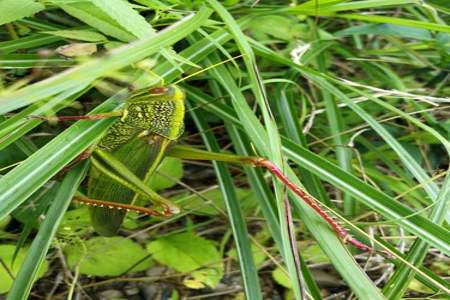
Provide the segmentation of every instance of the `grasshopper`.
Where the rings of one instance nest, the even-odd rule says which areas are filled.
[[[113,117],[118,118],[106,133],[98,142],[79,157],[77,161],[90,157],[92,164],[89,176],[87,197],[79,196],[74,199],[91,206],[89,209],[94,229],[101,235],[108,236],[115,235],[122,224],[126,211],[134,211],[153,216],[170,216],[179,212],[179,208],[168,200],[159,195],[144,184],[154,173],[158,165],[166,155],[201,160],[215,160],[252,165],[265,168],[281,181],[288,188],[297,195],[321,216],[344,241],[364,251],[374,251],[371,247],[357,240],[321,206],[319,201],[291,182],[274,163],[260,157],[249,157],[226,154],[213,153],[184,146],[176,146],[175,143],[184,131],[185,93],[177,85],[169,85],[140,90],[133,93],[128,99],[123,110],[116,112],[93,115],[52,117],[56,120],[94,120]],[[157,205],[151,208],[146,208],[132,205],[140,197],[147,198]]]

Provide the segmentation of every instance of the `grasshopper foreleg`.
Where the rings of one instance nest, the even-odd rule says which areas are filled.
[[[94,151],[95,145],[94,146],[90,146],[89,148],[85,150],[77,157],[73,160],[60,171],[58,172],[57,177],[60,177],[64,175],[69,171],[76,165],[81,162],[87,159],[91,156],[93,151]]]

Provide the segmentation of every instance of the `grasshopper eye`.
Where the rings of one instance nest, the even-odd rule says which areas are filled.
[[[153,88],[152,88],[148,90],[149,94],[153,95],[162,94],[166,94],[169,89],[166,87],[155,87]]]

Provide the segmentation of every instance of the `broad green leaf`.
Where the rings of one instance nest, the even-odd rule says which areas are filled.
[[[258,267],[266,260],[267,256],[267,255],[261,248],[254,244],[251,245],[251,249],[253,256],[253,257],[256,267]],[[227,255],[237,261],[238,261],[238,258],[237,253],[235,247],[227,252]]]
[[[68,265],[72,268],[79,266],[80,273],[88,275],[101,276],[117,276],[126,272],[135,272],[144,270],[150,267],[152,264],[147,252],[137,243],[129,239],[121,237],[95,237],[88,240],[82,245],[77,243],[69,246],[64,249],[67,259]]]
[[[57,30],[55,31],[48,31],[42,32],[49,34],[66,38],[71,39],[84,41],[89,42],[103,42],[107,41],[107,38],[103,35],[99,33],[94,31],[82,30]]]
[[[28,299],[33,283],[31,279],[39,274],[39,269],[45,262],[45,258],[54,236],[63,217],[63,214],[67,209],[76,191],[85,175],[87,168],[87,163],[83,162],[78,165],[67,174],[57,189],[56,195],[54,197],[55,201],[52,202],[41,224],[40,228],[31,245],[22,267],[18,273],[10,292],[6,300],[24,300]]]
[[[87,205],[79,208],[68,211],[65,213],[57,233],[61,235],[67,235],[69,236],[76,235],[80,236],[88,232],[93,229],[92,228],[88,209]]]
[[[118,23],[121,27],[125,29],[136,37],[140,39],[153,35],[155,31],[147,21],[135,10],[134,10],[129,2],[120,0],[91,0],[92,4],[98,8],[104,13],[108,15],[110,19],[111,19]]]
[[[283,286],[290,289],[292,288],[291,280],[289,278],[286,272],[287,271],[285,271],[279,267],[278,267],[273,271],[272,272],[272,276],[275,281],[276,282],[282,286]]]
[[[132,34],[125,29],[115,20],[109,16],[103,11],[93,4],[87,1],[79,2],[68,2],[59,0],[55,2],[66,12],[76,18],[105,34],[113,37],[119,40],[127,42],[134,40],[135,38]]]
[[[40,11],[45,8],[45,6],[33,0],[2,0],[0,3],[0,25],[7,23],[12,22],[19,19],[30,16]]]
[[[147,245],[148,251],[152,254],[154,259],[160,263],[168,266],[179,272],[187,273],[192,272],[190,275],[195,279],[213,288],[217,285],[220,279],[223,275],[224,269],[221,256],[214,242],[203,238],[191,232],[188,232],[161,237]],[[213,271],[204,271],[212,268]],[[209,277],[204,275],[209,273]]]
[[[25,248],[20,249],[15,260],[12,266],[12,260],[16,247],[16,245],[3,244],[5,245],[0,245],[0,258],[4,264],[0,264],[0,294],[8,292],[12,285],[13,281],[10,275],[16,276],[24,261],[27,253],[29,249]],[[38,278],[42,277],[48,268],[48,262],[44,261],[38,272],[37,277]],[[5,265],[9,269],[5,271]]]
[[[176,180],[177,181],[181,179],[183,175],[183,168],[181,160],[174,158],[170,157],[166,157],[162,162],[158,168],[156,174],[151,177],[149,183],[150,188],[154,190],[160,190],[164,189],[169,188],[177,184]]]

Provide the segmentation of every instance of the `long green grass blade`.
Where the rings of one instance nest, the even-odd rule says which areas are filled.
[[[430,244],[446,253],[450,253],[450,238],[447,230],[414,213],[414,211],[397,202],[395,199],[376,189],[354,176],[347,173],[328,161],[287,139],[282,138],[283,150],[290,159],[307,169],[323,180],[328,181],[338,188],[350,193],[363,204],[370,207],[378,212],[389,220],[401,226],[425,240]],[[200,104],[205,104],[204,108],[214,113],[231,122],[237,127],[242,128],[242,124],[229,107],[217,103],[212,99],[205,95],[198,97],[193,93],[190,99]]]
[[[227,209],[231,226],[236,244],[242,275],[246,297],[257,300],[262,298],[258,275],[253,259],[251,247],[250,248],[251,243],[249,239],[245,221],[239,206],[239,204],[235,194],[231,176],[223,163],[214,162],[214,166],[219,182]],[[204,134],[202,134],[206,147],[211,151],[220,151],[220,149],[212,134],[206,130],[208,128],[203,119],[199,118],[195,112],[191,110],[191,114],[198,128]]]
[[[112,123],[115,119],[104,119],[93,122],[91,121],[81,121],[76,123],[50,142],[40,149],[19,165],[0,179],[0,220],[9,214],[29,196],[60,171],[66,165],[75,158],[98,138]],[[91,112],[96,113],[108,111],[118,108],[121,104],[120,100],[121,96],[117,96],[112,98]]]
[[[0,98],[0,113],[2,114],[25,106],[68,89],[75,88],[80,85],[88,84],[97,79],[107,75],[114,71],[141,60],[158,51],[163,47],[173,44],[198,28],[206,21],[212,11],[207,8],[203,8],[197,14],[186,17],[165,30],[145,39],[137,41],[109,53],[117,59],[110,59],[109,55],[102,58],[94,59],[53,77],[31,85],[18,91],[9,94]]]
[[[64,213],[67,209],[87,170],[87,163],[83,163],[72,170],[66,175],[59,188],[54,200],[47,213],[44,221],[41,225],[38,234],[33,241],[23,265],[15,280],[13,285],[6,299],[11,300],[28,299],[32,287],[33,281],[44,259],[51,244],[53,238],[64,215]]]

